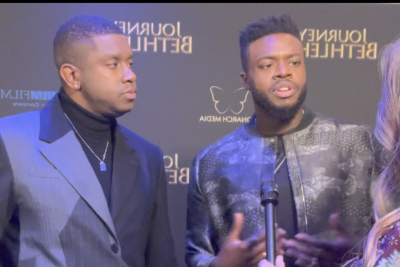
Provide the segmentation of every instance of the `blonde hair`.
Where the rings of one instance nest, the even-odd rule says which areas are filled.
[[[386,230],[388,226],[400,219],[400,207],[392,211],[388,208],[395,196],[400,191],[400,92],[400,37],[396,41],[384,47],[380,55],[380,63],[379,67],[382,83],[382,93],[377,114],[377,123],[374,132],[377,139],[382,145],[386,156],[384,159],[386,165],[380,174],[372,192],[374,199],[373,209],[374,213],[375,223],[366,238],[364,247],[363,260],[365,267],[374,267],[378,258],[378,242],[382,232]]]

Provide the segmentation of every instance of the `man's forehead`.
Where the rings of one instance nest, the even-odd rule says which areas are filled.
[[[122,34],[106,34],[104,35],[98,35],[90,37],[86,42],[81,42],[77,43],[75,47],[80,50],[89,53],[94,52],[98,54],[133,54],[129,44],[128,37]]]
[[[123,51],[124,53],[131,50],[127,36],[120,34],[105,34],[107,35],[94,36],[92,39],[95,45],[97,50],[110,52],[113,51],[117,52],[117,51],[121,52]]]
[[[273,34],[261,37],[249,45],[249,52],[252,54],[264,53],[283,52],[287,51],[287,53],[291,53],[295,52],[299,53],[303,51],[303,46],[300,40],[294,36],[290,34],[284,33],[276,33],[278,34]]]
[[[112,34],[96,35],[92,36],[91,38],[93,42],[97,45],[108,46],[108,45],[123,44],[125,43],[128,44],[128,37],[122,34],[118,34],[110,33]]]

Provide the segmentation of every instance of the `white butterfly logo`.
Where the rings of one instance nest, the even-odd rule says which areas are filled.
[[[220,87],[216,86],[210,86],[210,90],[212,97],[213,102],[215,103],[215,107],[216,111],[220,114],[225,114],[229,109],[233,113],[237,115],[243,111],[244,107],[244,103],[246,102],[249,91],[245,90],[244,87],[237,89],[232,93],[228,93]]]

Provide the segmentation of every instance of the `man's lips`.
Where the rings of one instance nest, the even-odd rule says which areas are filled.
[[[123,95],[129,100],[134,100],[136,97],[136,90],[129,90],[123,93]]]
[[[272,93],[278,97],[279,98],[288,98],[294,95],[296,91],[297,87],[297,86],[292,83],[288,82],[281,82],[279,83],[273,87]]]

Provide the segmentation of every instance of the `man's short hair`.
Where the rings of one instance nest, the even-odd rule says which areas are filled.
[[[98,35],[115,34],[124,34],[120,27],[103,17],[83,14],[85,15],[78,15],[70,18],[61,25],[57,31],[53,41],[54,61],[59,70],[62,64],[69,63],[73,64],[76,63],[78,55],[76,55],[76,45],[79,43],[85,43],[93,46],[94,44],[91,38]]]
[[[248,48],[251,43],[257,40],[262,37],[273,34],[282,33],[286,33],[292,35],[301,41],[300,32],[297,26],[290,16],[286,14],[281,15],[275,15],[263,18],[248,24],[240,34],[240,49],[242,66],[244,71],[246,72],[248,67]]]

